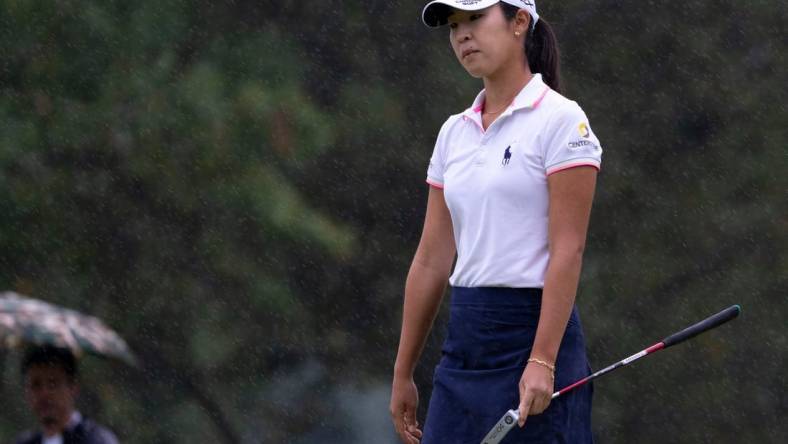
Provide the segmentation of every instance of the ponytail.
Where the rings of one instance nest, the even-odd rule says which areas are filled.
[[[560,54],[556,37],[552,27],[541,17],[527,34],[524,49],[531,72],[541,74],[544,82],[552,89],[558,93],[562,93],[561,87],[560,64]],[[505,17],[509,20],[513,20],[520,8],[503,2],[499,2]]]
[[[540,18],[533,29],[528,35],[525,42],[525,51],[531,72],[541,74],[545,83],[556,92],[561,93],[560,58],[560,54],[556,37],[552,27],[544,19]]]

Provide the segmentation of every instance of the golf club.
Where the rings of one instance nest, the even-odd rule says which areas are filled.
[[[550,399],[554,399],[566,393],[618,368],[625,366],[647,355],[680,343],[692,338],[705,331],[712,329],[737,317],[741,310],[740,305],[734,305],[687,328],[671,335],[659,342],[633,355],[594,373],[554,393]],[[517,408],[506,412],[485,437],[480,444],[495,444],[500,442],[515,425],[520,417]]]

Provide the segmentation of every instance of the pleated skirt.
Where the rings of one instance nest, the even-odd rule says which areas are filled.
[[[541,304],[541,289],[524,289],[489,287],[452,287],[448,333],[442,348],[442,357],[434,372],[433,389],[429,403],[422,444],[478,444],[507,410],[517,408],[519,401],[518,384],[530,355],[539,319]],[[593,389],[590,383],[553,400],[543,414],[528,417],[524,428],[515,427],[502,442],[508,444],[555,444],[559,443],[580,444],[593,444],[591,429],[591,406]],[[581,323],[575,306],[572,311],[557,357],[555,379],[555,391],[590,374]]]

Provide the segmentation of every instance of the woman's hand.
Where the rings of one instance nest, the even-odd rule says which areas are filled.
[[[390,413],[397,433],[403,444],[419,444],[422,434],[416,416],[418,404],[418,391],[413,378],[395,377],[392,386],[392,393],[390,407]]]
[[[519,426],[524,427],[528,415],[536,415],[541,413],[550,405],[554,387],[554,375],[552,370],[544,366],[534,362],[529,362],[524,371],[519,383],[520,402],[519,407]]]

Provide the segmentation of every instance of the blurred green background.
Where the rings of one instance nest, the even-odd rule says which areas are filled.
[[[442,121],[468,106],[482,85],[459,66],[449,48],[447,30],[429,30],[419,22],[424,1],[153,1],[1,0],[0,5],[0,290],[11,290],[98,315],[127,339],[144,364],[138,371],[96,358],[83,359],[81,411],[111,426],[124,442],[135,443],[391,443],[394,438],[388,418],[388,388],[398,337],[404,279],[420,234],[426,200],[425,169]],[[787,443],[788,307],[788,119],[786,90],[788,3],[780,1],[540,1],[539,12],[555,26],[561,46],[566,95],[582,104],[605,148],[578,299],[593,368],[604,367],[703,317],[738,302],[744,310],[738,321],[596,383],[594,432],[601,443]],[[35,425],[21,397],[17,352],[0,352],[0,443]],[[424,411],[447,317],[441,313],[417,373]]]

